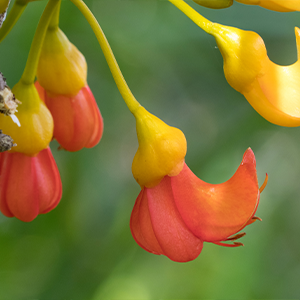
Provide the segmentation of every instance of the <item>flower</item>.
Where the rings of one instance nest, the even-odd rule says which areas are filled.
[[[220,245],[232,247],[243,245],[241,243],[227,244],[223,241],[233,241],[243,236],[244,233],[237,234],[241,229],[260,218],[254,217],[260,198],[260,191],[257,180],[255,156],[250,148],[246,151],[239,167],[230,180],[220,184],[209,184],[196,177],[184,162],[186,150],[186,142],[183,134],[179,129],[169,126],[159,119],[149,113],[143,108],[139,108],[139,112],[135,114],[139,144],[139,148],[133,163],[132,170],[135,178],[141,186],[142,190],[137,198],[131,215],[130,224],[131,232],[136,242],[146,251],[156,254],[162,254],[174,261],[183,262],[195,259],[201,252],[204,242],[210,242]]]
[[[254,5],[258,5],[267,9],[276,11],[283,12],[300,11],[300,2],[296,0],[247,0],[235,0],[238,2],[245,4]]]
[[[0,154],[0,174],[1,178],[0,185],[0,209],[3,214],[8,217],[15,217],[25,222],[29,222],[36,218],[40,214],[44,214],[55,208],[58,204],[62,195],[62,186],[58,169],[49,147],[39,152],[36,156],[29,156],[19,152],[12,153],[4,152]]]
[[[215,38],[224,60],[224,70],[225,76],[229,84],[240,93],[242,93],[255,110],[268,121],[277,125],[291,127],[300,126],[300,87],[299,83],[300,77],[300,64],[299,59],[294,64],[287,66],[281,66],[274,63],[268,57],[265,45],[261,37],[257,33],[250,31],[246,31],[231,27],[213,23],[209,33],[213,35]],[[297,27],[295,30],[297,47],[298,51],[300,46],[300,31]]]
[[[236,1],[244,4],[253,5],[257,5],[267,9],[282,12],[300,11],[300,5],[299,1],[295,0],[236,0]],[[196,3],[209,8],[219,9],[220,8],[225,8],[230,6],[233,4],[233,0],[192,0]]]
[[[87,74],[87,65],[84,57],[73,44],[72,45],[62,31],[58,27],[48,29],[44,42],[39,62],[37,74],[38,81],[36,85],[42,99],[44,100],[52,115],[54,120],[54,137],[60,144],[63,149],[70,151],[78,151],[84,147],[89,148],[93,147],[100,141],[103,131],[103,120],[100,112],[93,95],[86,82]]]
[[[53,120],[49,111],[38,95],[38,93],[33,83],[29,84],[20,81],[12,90],[16,96],[22,103],[18,108],[16,115],[20,121],[21,127],[14,123],[12,119],[8,118],[1,114],[0,117],[1,126],[6,133],[13,137],[14,141],[17,145],[12,148],[9,152],[0,153],[0,209],[3,214],[9,217],[14,216],[23,221],[28,222],[33,220],[39,214],[48,212],[57,206],[61,198],[62,192],[62,186],[59,173],[55,162],[50,150],[49,146],[53,133]]]

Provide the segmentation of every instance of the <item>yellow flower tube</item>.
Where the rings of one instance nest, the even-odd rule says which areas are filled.
[[[236,1],[244,4],[253,5],[257,5],[267,9],[276,11],[283,12],[300,11],[300,1],[296,0],[236,0]]]
[[[294,64],[287,66],[281,66],[274,63],[268,57],[265,45],[261,37],[257,33],[223,25],[211,22],[203,17],[183,1],[179,0],[168,0],[183,12],[202,29],[215,37],[217,43],[224,60],[224,73],[228,82],[233,88],[242,93],[255,110],[263,117],[270,122],[281,126],[294,127],[300,126],[300,65],[299,58]],[[296,27],[296,41],[299,56],[300,42],[300,30]]]

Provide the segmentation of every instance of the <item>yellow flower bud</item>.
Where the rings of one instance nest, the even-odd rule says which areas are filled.
[[[200,5],[204,6],[205,7],[216,9],[226,8],[232,5],[233,4],[233,0],[192,0],[195,2]]]
[[[86,85],[87,73],[87,65],[84,57],[78,49],[73,45],[59,28],[49,29],[48,28],[42,49],[39,61],[37,73],[38,80],[42,87],[50,93],[63,95],[74,96]]]
[[[23,103],[18,106],[18,111],[16,115],[21,123],[21,127],[14,123],[12,119],[2,114],[0,116],[1,129],[7,134],[11,136],[17,145],[10,150],[12,152],[18,152],[33,156],[42,150],[48,147],[53,135],[53,120],[51,114],[45,105],[41,100],[33,83],[28,85],[19,81],[12,90],[18,100],[19,100]]]
[[[135,113],[137,134],[139,146],[132,163],[132,172],[134,177],[143,189],[144,185],[149,188],[157,185],[166,175],[175,176],[179,174],[182,170],[187,149],[186,139],[182,131],[174,127],[169,126],[161,120],[147,111],[143,107],[139,107]]]

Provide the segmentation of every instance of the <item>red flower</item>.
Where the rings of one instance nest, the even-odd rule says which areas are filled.
[[[241,243],[227,244],[223,241],[235,240],[244,235],[243,233],[232,237],[247,225],[251,224],[258,218],[254,217],[260,198],[260,194],[266,183],[259,190],[256,172],[256,165],[255,156],[250,148],[245,152],[242,162],[233,176],[226,183],[216,184],[209,184],[196,177],[185,163],[181,172],[175,177],[166,176],[159,184],[152,188],[144,187],[137,198],[131,216],[130,225],[132,234],[137,243],[148,252],[165,255],[174,261],[183,262],[193,260],[200,254],[204,242],[210,242],[220,245],[233,247],[242,245]]]
[[[8,217],[15,217],[25,222],[32,221],[37,215],[46,213],[55,208],[58,204],[61,198],[62,192],[62,185],[58,169],[49,147],[39,152],[36,156],[30,156],[16,152],[12,153],[6,152],[0,153],[0,174],[1,178],[0,185],[0,209],[3,214]]]
[[[51,94],[44,90],[37,81],[35,84],[40,96],[50,111],[54,121],[54,137],[59,143],[63,149],[70,151],[78,151],[85,147],[87,148],[91,148],[98,144],[102,136],[103,130],[103,119],[100,112],[94,97],[90,89],[86,84],[75,96],[57,95]]]

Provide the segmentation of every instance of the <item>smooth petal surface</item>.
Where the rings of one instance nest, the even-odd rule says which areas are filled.
[[[155,188],[144,188],[137,199],[135,206],[132,213],[130,225],[133,236],[140,246],[150,252],[157,254],[164,254],[173,261],[184,262],[195,259],[201,252],[203,246],[203,242],[191,233],[183,221],[178,211],[174,202],[174,196],[167,175]]]
[[[2,213],[9,217],[15,217],[25,222],[32,221],[39,214],[46,213],[55,208],[61,199],[62,191],[62,186],[59,173],[55,161],[49,148],[46,148],[33,157],[25,155],[21,153],[11,153],[5,152],[0,154],[0,174],[1,178],[0,185],[0,208]]]
[[[280,66],[274,63],[268,58],[263,40],[255,33],[217,24],[214,24],[212,32],[216,39],[224,60],[224,70],[225,76],[229,84],[238,91],[242,93],[257,112],[267,120],[272,123],[282,126],[293,127],[300,126],[300,84],[299,86],[300,74],[299,49],[300,45],[300,29],[295,29],[298,54],[298,59],[296,63],[288,66]]]
[[[201,240],[211,242],[224,240],[242,229],[252,217],[256,211],[260,196],[257,179],[255,157],[250,147],[244,154],[243,160],[234,175],[226,182],[219,184],[210,184],[203,181],[194,175],[190,169],[185,165],[182,171],[178,176],[167,178],[172,187],[174,197],[176,206],[184,222],[193,234],[201,239]]]
[[[78,151],[85,147],[87,148],[91,148],[98,144],[101,139],[103,131],[103,119],[100,112],[94,97],[89,87],[87,86],[83,87],[75,97],[69,97],[61,95],[50,95],[36,82],[39,93],[42,93],[41,97],[45,102],[52,115],[54,122],[54,137],[65,150],[72,151]]]
[[[283,12],[300,11],[300,1],[296,0],[236,0],[236,1],[244,4],[257,5],[258,5],[264,8],[281,12]]]

